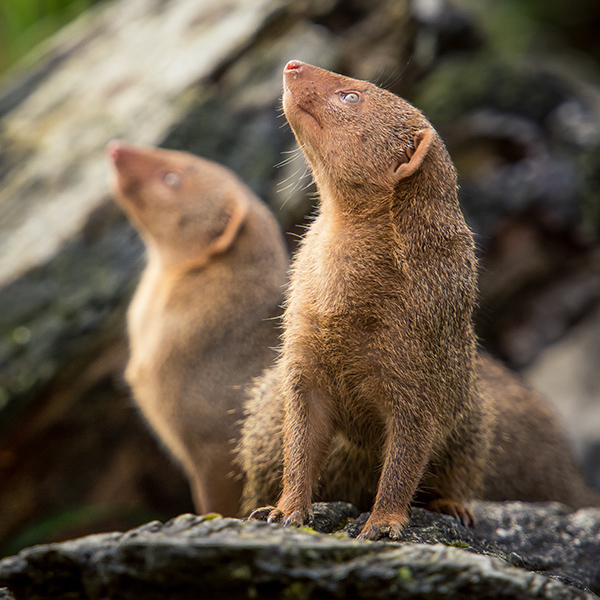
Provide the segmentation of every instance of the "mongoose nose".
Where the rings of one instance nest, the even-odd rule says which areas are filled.
[[[123,143],[118,140],[112,140],[107,144],[106,149],[106,154],[111,158],[116,161],[119,156],[122,152],[123,148]]]
[[[286,65],[284,69],[284,73],[290,73],[296,71],[297,71],[301,68],[303,64],[301,61],[295,60],[290,60]]]

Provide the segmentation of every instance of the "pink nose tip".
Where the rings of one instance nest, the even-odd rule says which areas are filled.
[[[301,61],[295,60],[290,60],[286,65],[284,69],[284,73],[290,73],[298,70],[302,67],[303,63]]]
[[[114,160],[116,160],[122,152],[123,147],[121,142],[117,140],[113,140],[107,144],[106,148],[106,152],[108,156]]]

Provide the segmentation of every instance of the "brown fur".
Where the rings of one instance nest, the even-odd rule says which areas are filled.
[[[481,498],[486,500],[553,501],[561,502],[575,509],[588,506],[600,506],[600,497],[587,486],[557,418],[538,393],[524,385],[517,377],[488,355],[483,354],[480,361],[479,373],[481,393],[487,394],[497,415],[489,461],[485,472],[483,489]]]
[[[273,361],[278,334],[277,320],[287,271],[287,255],[277,223],[264,204],[226,168],[190,154],[112,142],[107,149],[114,168],[113,187],[115,196],[145,241],[148,262],[128,313],[131,357],[125,373],[137,403],[150,426],[187,472],[198,513],[214,511],[230,516],[238,515],[242,483],[232,467],[233,450],[237,436],[246,385]]]
[[[476,298],[476,264],[473,237],[464,220],[457,199],[456,173],[443,143],[423,115],[409,103],[369,83],[341,76],[292,60],[284,71],[284,112],[310,164],[320,195],[320,210],[305,237],[294,261],[284,320],[283,348],[277,364],[285,403],[283,492],[276,508],[259,509],[252,516],[296,525],[310,520],[312,494],[337,431],[354,443],[370,448],[382,468],[371,516],[360,536],[373,540],[386,533],[396,537],[407,520],[407,510],[421,481],[428,507],[457,516],[464,524],[473,520],[464,502],[479,492],[490,439],[491,415],[476,390],[475,366],[476,346],[471,316]],[[344,101],[349,92],[358,94],[358,103]]]
[[[270,368],[250,391],[250,396],[246,405],[238,453],[238,460],[245,479],[242,501],[242,514],[249,514],[255,507],[274,504],[280,497],[282,490],[283,466],[283,420],[285,410],[279,372]],[[368,447],[352,443],[343,432],[339,431],[334,436],[329,454],[314,492],[314,500],[319,501],[347,501],[364,511],[371,509],[375,496],[380,473],[381,458]]]

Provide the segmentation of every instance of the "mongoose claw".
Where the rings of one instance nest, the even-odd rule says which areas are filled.
[[[304,525],[308,525],[312,526],[313,522],[313,516],[311,513],[307,513],[303,511],[295,511],[286,518],[284,522],[284,526],[292,526],[299,527]]]
[[[271,513],[275,512],[275,507],[271,506],[263,507],[257,509],[252,512],[248,518],[248,520],[253,520],[266,521],[270,520]]]
[[[270,513],[267,519],[268,523],[281,523],[284,519],[285,516],[283,512],[276,508],[274,508]]]
[[[459,519],[463,526],[467,528],[474,528],[476,523],[475,519],[470,509],[466,507],[462,507],[461,506],[462,510],[459,514],[459,516],[455,516],[455,518]]]
[[[453,500],[447,499],[437,499],[428,503],[425,507],[429,510],[443,514],[446,514],[453,517],[466,528],[473,528],[475,525],[475,520],[471,510],[462,504]]]
[[[285,527],[294,526],[299,527],[305,524],[312,525],[313,521],[313,517],[311,513],[307,513],[303,511],[296,511],[286,516],[286,513],[276,507],[270,506],[259,508],[252,512],[248,518],[248,520],[253,520],[266,521],[269,523],[282,523]]]

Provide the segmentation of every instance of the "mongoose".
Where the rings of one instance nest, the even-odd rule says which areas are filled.
[[[441,139],[422,113],[404,100],[368,82],[348,78],[295,60],[284,67],[283,110],[312,170],[320,197],[319,212],[307,231],[293,262],[285,310],[281,352],[277,364],[285,406],[283,490],[276,507],[259,508],[250,517],[297,526],[310,521],[312,494],[337,431],[356,444],[371,449],[381,469],[371,515],[359,537],[374,540],[386,534],[395,539],[406,522],[408,509],[418,487],[427,508],[454,516],[467,525],[474,520],[465,502],[479,493],[492,435],[493,413],[486,405],[486,396],[478,393],[476,377],[476,340],[471,316],[477,299],[477,266],[473,236],[459,208],[455,168]]]
[[[115,140],[106,147],[113,171],[112,185],[115,197],[143,239],[147,252],[147,263],[128,312],[130,356],[125,375],[144,418],[187,473],[197,512],[215,511],[227,516],[239,515],[242,483],[232,464],[246,386],[273,361],[279,334],[278,318],[287,276],[287,253],[278,224],[266,206],[227,168],[187,153],[132,145]]]
[[[516,500],[537,502],[556,501],[574,508],[600,505],[600,497],[586,485],[558,420],[539,395],[523,384],[521,380],[484,351],[480,351],[477,370],[480,393],[486,394],[495,415],[491,447],[484,470],[484,483],[476,498],[497,501]],[[277,371],[270,369],[251,390],[242,429],[238,460],[245,477],[242,512],[247,515],[254,507],[276,502],[281,492],[283,463],[282,438],[284,408]],[[315,499],[325,501],[345,500],[365,511],[369,511],[375,497],[379,475],[379,460],[370,447],[354,444],[341,432],[336,433],[315,492]],[[419,504],[420,495],[418,489],[412,503]]]
[[[370,302],[372,326],[396,317],[403,310],[414,311],[407,301],[395,306],[388,300],[395,280],[390,278],[381,286],[374,278],[387,272],[377,267],[368,271],[388,248],[379,247],[372,237],[380,235],[382,219],[372,219],[367,205],[360,206],[361,195],[376,204],[389,195],[391,220],[398,212],[404,219],[387,227],[404,234],[399,239],[404,276],[410,279],[411,217],[414,256],[432,249],[432,270],[438,262],[444,233],[452,231],[445,220],[457,217],[454,202],[455,176],[448,155],[437,147],[420,166],[426,177],[406,179],[416,185],[411,192],[392,180],[386,195],[385,180],[395,162],[386,159],[392,152],[407,120],[412,127],[430,127],[416,110],[393,95],[364,82],[359,82],[293,61],[287,66],[284,78],[286,115],[314,170],[322,198],[321,214],[305,245],[313,244],[294,265],[294,290],[308,306],[290,297],[287,319],[306,333],[301,340],[313,355],[308,377],[317,378],[320,369],[331,366],[329,346],[317,357],[314,353],[341,338],[334,318]],[[560,501],[574,508],[600,504],[600,498],[586,485],[556,418],[538,395],[486,353],[479,350],[475,363],[477,402],[485,414],[480,432],[479,486],[473,485],[471,497],[492,500]],[[282,488],[284,416],[285,377],[281,364],[267,373],[251,391],[239,449],[239,461],[246,476],[243,511],[278,500]],[[353,426],[367,427],[360,413],[344,417],[355,421],[345,427],[334,414],[333,434],[328,453],[323,462],[316,492],[318,500],[348,500],[368,511],[376,496],[382,462],[382,444],[352,431]],[[432,208],[437,211],[440,175],[448,177],[446,189],[453,209],[441,211],[440,222],[428,232]],[[318,390],[320,398],[338,384],[346,385],[357,366],[345,363],[333,384]],[[431,505],[431,473],[422,479],[413,500]],[[423,281],[412,282],[412,289],[422,294],[441,272],[417,270]],[[334,403],[353,402],[354,391],[346,388],[341,402],[336,388],[326,406],[315,408],[326,413]],[[365,241],[351,218],[362,209],[369,224]],[[441,333],[451,336],[454,316],[450,306],[447,324],[440,321]],[[344,110],[338,94],[350,95],[357,114]],[[358,348],[358,359],[375,361],[372,347]],[[360,251],[366,242],[375,254],[374,261],[364,261]],[[280,519],[281,513],[261,509],[254,517]],[[441,292],[436,290],[427,298],[411,297],[418,305],[432,300]],[[325,340],[315,339],[314,329],[327,326]],[[378,306],[378,295],[392,313],[383,316]],[[288,416],[285,435],[293,437],[294,427]],[[440,383],[436,374],[429,389],[434,395]],[[315,247],[325,257],[321,265],[314,259]],[[464,270],[464,257],[458,254],[457,270]],[[356,413],[373,411],[373,406],[359,406]],[[323,244],[337,238],[342,252],[335,254],[336,243]],[[350,327],[362,322],[348,314]],[[463,216],[457,216],[458,228],[464,232]],[[323,274],[335,281],[332,285],[318,278]],[[356,335],[368,340],[368,332],[357,330]],[[336,271],[342,272],[347,279],[336,281]],[[457,447],[461,442],[457,429],[453,437]],[[473,442],[469,434],[462,440],[467,446]],[[334,284],[343,296],[336,301]],[[312,409],[314,393],[305,402]],[[428,173],[434,177],[429,186],[425,180]],[[350,331],[349,351],[355,349]],[[343,242],[359,238],[354,246]],[[458,453],[445,459],[465,458]],[[385,349],[379,359],[386,365]],[[392,208],[401,199],[405,206]],[[371,329],[368,318],[362,328]],[[418,338],[412,348],[418,352]],[[415,152],[408,146],[407,157]],[[388,355],[394,357],[393,344]],[[322,220],[332,218],[329,225]]]

